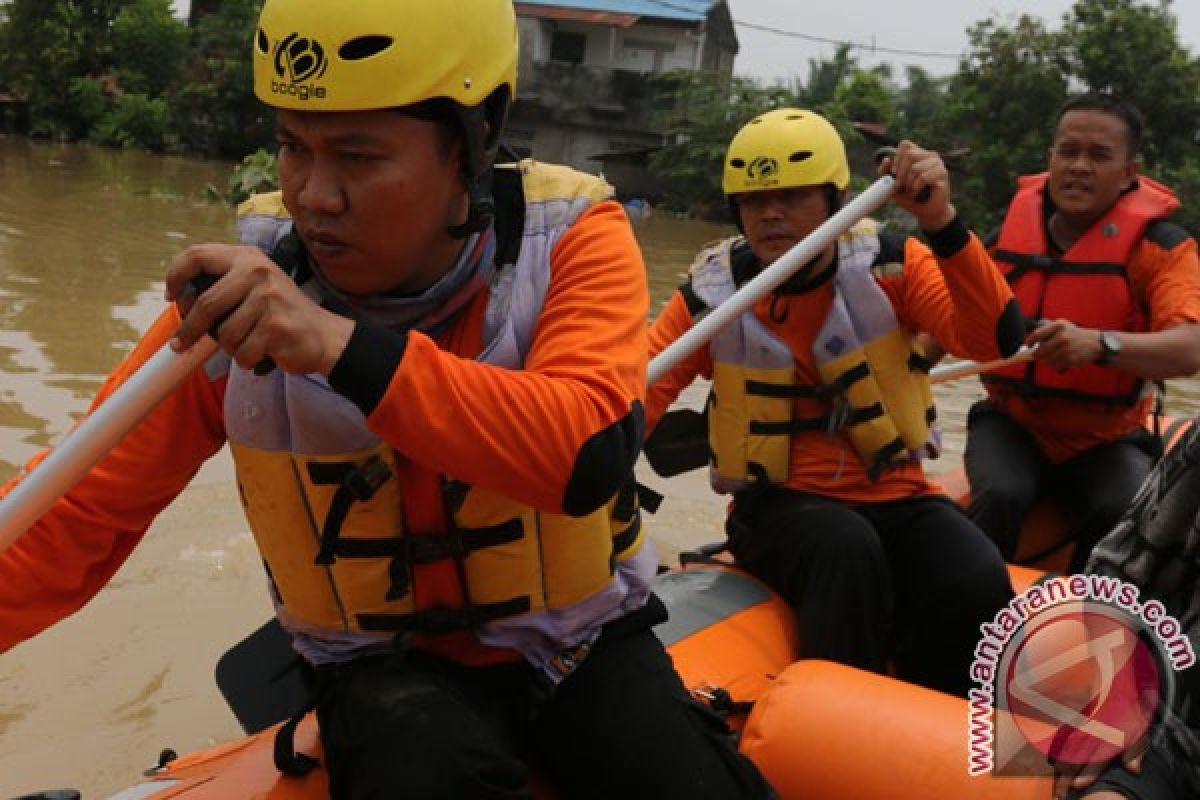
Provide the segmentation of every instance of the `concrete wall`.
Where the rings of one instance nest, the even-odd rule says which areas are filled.
[[[629,150],[658,145],[659,139],[658,134],[639,134],[626,131],[609,131],[592,127],[584,127],[542,122],[532,125],[515,118],[506,129],[506,142],[518,148],[529,147],[534,157],[545,162],[566,164],[590,173],[599,174],[603,171],[603,164],[591,157],[599,154],[622,150]]]
[[[646,23],[638,23],[628,28],[568,21],[550,21],[520,16],[518,20],[522,63],[527,61],[542,62],[550,58],[552,40],[555,31],[585,35],[586,39],[583,64],[590,67],[623,69],[638,72],[661,72],[679,68],[693,69],[698,67],[701,36],[693,27],[674,26]]]
[[[549,162],[566,164],[593,173],[600,173],[604,166],[592,156],[608,153],[633,151],[661,145],[661,134],[649,129],[655,125],[641,75],[680,69],[708,69],[729,73],[738,44],[727,5],[717,4],[704,23],[672,23],[668,21],[641,21],[628,28],[579,22],[518,17],[521,54],[518,75],[518,101],[513,109],[505,140],[519,152]],[[550,60],[555,32],[585,36],[581,68]],[[609,176],[623,183],[636,183],[637,166],[623,163],[619,171],[623,177]],[[646,194],[645,187],[638,186],[626,193]]]

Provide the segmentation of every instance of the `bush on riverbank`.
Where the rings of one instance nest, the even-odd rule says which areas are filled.
[[[0,0],[0,125],[14,133],[69,140],[88,140],[115,146],[236,158],[270,143],[273,119],[254,97],[246,43],[251,41],[262,0],[223,0],[214,12],[202,16],[191,29],[173,15],[170,0],[11,0],[6,4]]]
[[[1056,29],[1036,17],[982,20],[968,30],[968,48],[953,75],[941,79],[910,66],[901,81],[888,64],[862,69],[848,44],[827,58],[809,60],[807,77],[787,85],[764,86],[749,78],[688,71],[653,77],[666,143],[650,160],[653,184],[663,188],[654,203],[711,217],[728,214],[720,186],[723,153],[737,128],[756,113],[788,104],[814,109],[831,118],[851,145],[851,159],[860,181],[873,172],[868,158],[875,145],[865,142],[850,123],[861,123],[962,155],[952,164],[955,202],[964,218],[981,231],[996,225],[1014,190],[1016,175],[1042,169],[1055,110],[1067,93],[1085,89],[1113,91],[1134,103],[1147,119],[1143,171],[1172,185],[1185,203],[1175,221],[1200,233],[1200,158],[1195,131],[1200,130],[1200,62],[1180,42],[1170,0],[1150,4],[1137,0],[1077,0]],[[0,0],[0,128],[23,134],[236,159],[272,144],[273,114],[254,97],[249,48],[262,0],[214,0],[194,5],[190,27],[172,15],[170,0]]]
[[[228,198],[231,204],[235,205],[239,204],[252,195],[273,191],[279,188],[276,155],[263,149],[259,149],[246,157],[235,167],[228,184]]]

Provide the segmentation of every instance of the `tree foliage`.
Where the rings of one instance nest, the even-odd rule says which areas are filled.
[[[277,155],[264,149],[259,149],[243,158],[235,168],[229,179],[228,186],[228,201],[235,206],[253,195],[273,191],[279,188]]]
[[[1076,3],[1066,18],[1064,33],[1072,45],[1066,52],[1070,74],[1081,84],[1095,90],[1110,91],[1134,104],[1144,115],[1146,122],[1145,144],[1142,155],[1146,164],[1152,168],[1161,162],[1177,163],[1190,157],[1196,148],[1196,133],[1200,128],[1200,64],[1180,43],[1169,0],[1157,5],[1147,5],[1125,0],[1084,0]]]
[[[1064,38],[1061,33],[1048,31],[1040,20],[1023,14],[1012,27],[1004,27],[993,19],[984,20],[968,29],[969,51],[947,86],[946,104],[932,134],[940,148],[960,147],[968,150],[961,179],[956,176],[955,201],[967,220],[982,228],[996,224],[1013,192],[1017,175],[1038,170],[1044,165],[1054,113],[1068,95],[1068,78],[1065,72]]]
[[[108,34],[112,23],[122,4],[121,0],[106,0],[85,3],[68,0],[11,0],[6,7],[6,18],[0,34],[0,88],[24,104],[27,116],[25,124],[34,135],[74,138],[86,133],[77,129],[77,120],[69,104],[69,88],[73,78],[102,74],[111,57],[111,40]]]
[[[192,30],[192,41],[182,83],[172,97],[172,106],[181,140],[187,148],[207,155],[236,158],[265,146],[272,141],[274,116],[254,95],[249,45],[252,41],[262,0],[223,0],[217,10],[201,16]]]
[[[1200,62],[1180,43],[1171,0],[1077,0],[1056,26],[1030,16],[982,20],[968,28],[968,49],[953,75],[937,78],[918,68],[861,67],[848,44],[838,47],[829,58],[809,59],[806,75],[787,86],[763,86],[748,78],[682,71],[652,78],[666,144],[650,161],[668,205],[719,216],[726,208],[720,187],[725,149],[739,126],[763,111],[792,104],[828,115],[850,144],[862,180],[867,167],[854,122],[875,123],[894,135],[966,155],[954,161],[954,200],[967,221],[981,231],[998,223],[1013,192],[1017,175],[1043,169],[1056,111],[1066,96],[1088,90],[1112,91],[1135,104],[1147,118],[1142,158],[1144,171],[1173,186],[1185,203],[1176,219],[1193,231],[1200,231],[1200,210],[1189,202],[1200,195]],[[169,0],[0,0],[0,126],[30,135],[90,139],[115,145],[184,150],[237,159],[270,143],[274,115],[253,96],[249,46],[262,0],[192,0],[187,27],[172,17]],[[259,174],[259,162],[244,164],[247,179]]]
[[[115,17],[112,28],[113,66],[119,84],[124,91],[143,93],[152,97],[162,95],[178,80],[181,66],[187,51],[188,31],[184,23],[173,16],[169,0],[131,0]]]
[[[910,66],[905,69],[906,78],[905,85],[899,89],[895,101],[895,128],[907,137],[920,142],[932,142],[945,107],[947,78],[935,78],[921,67]]]
[[[1056,27],[1026,14],[1013,20],[984,19],[968,28],[968,49],[954,75],[939,79],[916,67],[905,69],[903,85],[897,85],[890,68],[861,69],[848,46],[840,46],[830,58],[809,60],[806,80],[795,79],[789,88],[766,89],[743,79],[717,91],[716,78],[690,77],[691,84],[705,90],[693,92],[688,107],[689,135],[675,137],[651,165],[666,179],[680,178],[677,205],[703,196],[703,207],[720,207],[719,180],[722,155],[738,125],[758,112],[783,105],[807,107],[827,115],[852,146],[858,139],[851,122],[885,124],[889,133],[960,155],[953,162],[954,201],[967,221],[981,231],[999,224],[1020,175],[1044,169],[1057,111],[1069,96],[1087,91],[1111,91],[1139,108],[1147,120],[1142,155],[1143,170],[1173,186],[1185,205],[1175,219],[1193,231],[1200,231],[1200,208],[1188,203],[1200,194],[1200,62],[1180,43],[1170,0],[1078,0]]]
[[[724,154],[730,140],[739,127],[751,118],[768,110],[788,105],[792,99],[790,91],[780,87],[763,88],[750,79],[713,73],[679,70],[655,78],[654,89],[670,105],[660,118],[668,131],[668,144],[652,156],[650,168],[664,179],[664,201],[669,205],[692,210],[712,216],[722,216],[725,206],[721,185]]]
[[[959,145],[969,148],[964,175],[955,185],[956,202],[969,221],[983,230],[999,224],[1018,175],[1043,170],[1057,110],[1068,96],[1088,91],[1111,92],[1136,106],[1147,120],[1142,152],[1145,171],[1161,178],[1183,182],[1175,187],[1186,204],[1176,219],[1192,230],[1200,230],[1200,210],[1187,204],[1200,164],[1197,160],[1195,133],[1200,126],[1200,63],[1181,45],[1168,0],[1152,5],[1126,0],[1079,0],[1065,16],[1060,30],[1050,30],[1038,20],[1024,16],[1008,27],[994,20],[984,20],[969,29],[970,51],[947,87],[946,106],[935,135],[942,146]]]
[[[253,96],[249,47],[262,0],[226,0],[194,5],[196,23],[191,29],[173,15],[169,0],[0,0],[0,95],[6,98],[0,123],[21,133],[70,139],[86,138],[116,146],[190,150],[206,154],[238,157],[269,142],[271,116]]]
[[[846,48],[840,48],[831,60],[810,60],[808,83],[797,82],[792,86],[762,86],[750,79],[702,72],[679,71],[662,76],[653,83],[669,110],[662,115],[668,130],[668,143],[652,157],[650,168],[664,180],[664,201],[668,205],[714,216],[725,216],[727,208],[721,186],[725,151],[739,128],[752,118],[771,109],[792,106],[810,108],[826,115],[850,142],[859,139],[850,123],[854,121],[885,121],[894,115],[894,90],[886,70],[860,71]]]

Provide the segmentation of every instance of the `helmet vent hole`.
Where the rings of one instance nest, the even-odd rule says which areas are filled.
[[[389,48],[394,42],[393,37],[378,35],[372,35],[355,38],[342,45],[339,50],[339,56],[346,61],[360,61],[379,54]]]
[[[259,52],[265,55],[269,52],[269,41],[267,36],[263,30],[260,27],[257,31],[256,42]]]
[[[789,162],[796,163],[804,161],[812,157],[813,153],[811,151],[801,150],[792,153],[789,157]]]
[[[740,169],[745,167],[746,163],[743,159],[739,158],[735,158],[730,161],[730,166],[736,169]]]
[[[803,115],[797,114],[787,115],[786,120],[791,121],[795,121],[804,119]]]

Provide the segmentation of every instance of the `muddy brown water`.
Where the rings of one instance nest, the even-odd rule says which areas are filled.
[[[260,567],[238,505],[227,458],[222,454],[201,472],[191,487],[161,516],[115,579],[82,611],[0,657],[0,799],[46,788],[75,787],[87,798],[101,798],[135,782],[164,746],[185,752],[236,737],[240,731],[211,682],[218,655],[265,620],[270,612]],[[229,239],[235,230],[230,209],[207,198],[207,186],[223,188],[231,168],[226,164],[0,137],[0,480],[9,478],[31,455],[59,441],[107,375],[162,307],[163,274],[170,257],[189,243]],[[642,468],[643,479],[668,495],[662,512],[647,524],[665,560],[678,549],[719,538],[722,500],[709,493],[702,475],[663,481]],[[648,263],[654,313],[666,301],[701,244],[732,233],[729,228],[656,214],[634,226]],[[958,464],[964,411],[981,392],[973,379],[937,390],[949,452],[929,467],[934,474]],[[1177,414],[1200,412],[1200,385],[1187,380],[1173,385],[1169,400]],[[703,392],[697,388],[685,399],[697,403]]]

